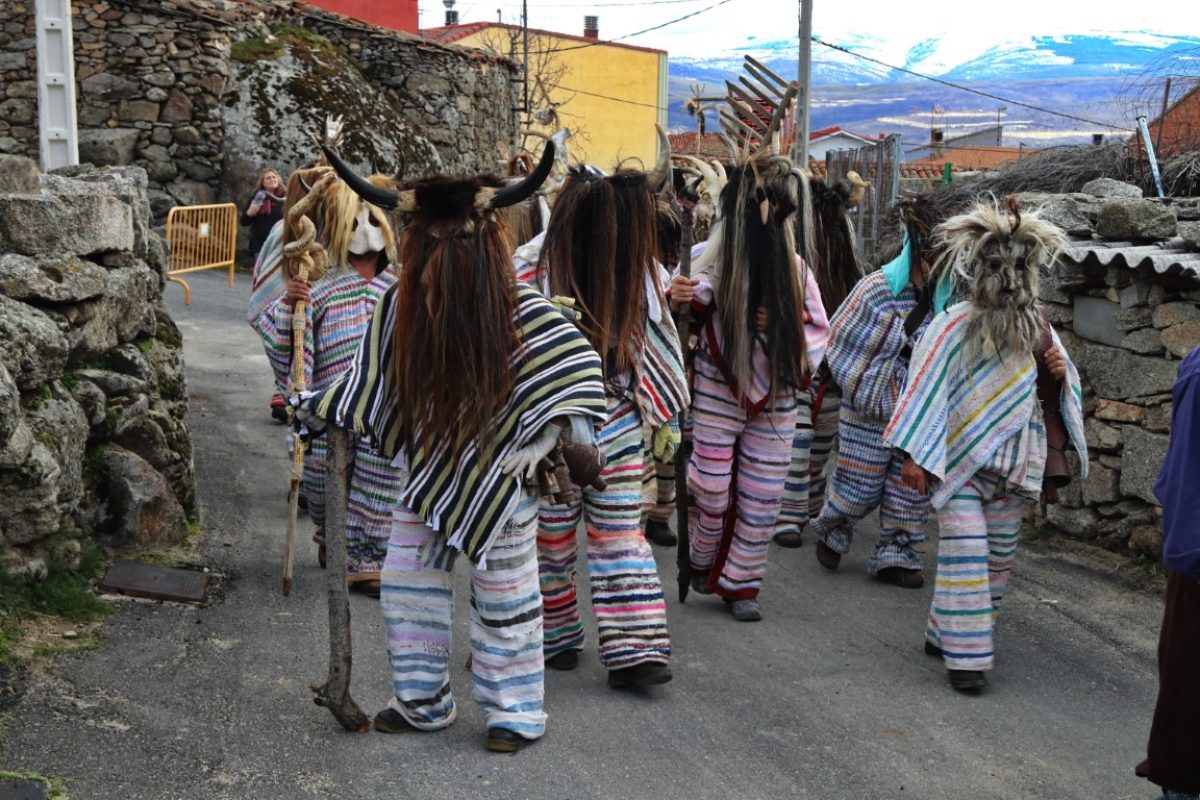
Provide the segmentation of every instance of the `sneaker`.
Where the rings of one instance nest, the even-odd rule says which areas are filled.
[[[790,549],[800,548],[803,543],[801,532],[798,528],[788,527],[776,531],[773,535],[773,540],[778,546]]]
[[[760,605],[756,599],[740,599],[732,602],[730,608],[733,618],[740,622],[753,622],[762,620],[762,613]]]
[[[490,751],[504,753],[514,753],[533,743],[535,739],[528,739],[513,731],[504,728],[492,727],[487,729],[487,736],[485,742],[485,748]]]
[[[379,579],[367,579],[349,582],[349,591],[364,595],[371,598],[379,599],[381,591],[381,583]]]
[[[894,566],[880,569],[875,575],[878,580],[905,588],[917,589],[923,587],[924,583],[923,575],[920,570],[915,570]]]
[[[823,541],[818,539],[816,543],[816,556],[819,563],[828,570],[836,570],[840,563],[841,554],[831,548]]]
[[[646,540],[655,545],[666,547],[673,547],[677,545],[677,537],[670,529],[668,523],[660,520],[649,519],[646,523],[644,533]]]
[[[668,665],[656,662],[644,662],[636,665],[624,668],[610,670],[607,679],[608,686],[612,688],[622,688],[641,687],[664,684],[670,681],[673,677]]]
[[[575,649],[568,649],[559,652],[545,660],[545,666],[560,671],[570,671],[577,668],[579,659],[579,651]]]
[[[987,684],[986,675],[983,671],[949,669],[948,676],[950,684],[956,691],[967,692],[982,690]]]
[[[378,713],[373,720],[373,729],[378,732],[391,734],[418,731],[400,713],[391,707],[387,707]]]

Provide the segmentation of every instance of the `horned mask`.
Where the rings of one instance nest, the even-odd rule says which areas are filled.
[[[979,202],[967,212],[948,219],[933,230],[935,249],[944,249],[939,265],[951,271],[957,297],[971,301],[973,308],[967,329],[968,351],[986,357],[1030,353],[1040,338],[1040,316],[1037,306],[1039,272],[1052,266],[1059,252],[1067,246],[1066,236],[1056,225],[1039,217],[1036,211],[1022,213],[1014,196],[1010,195],[1003,205],[994,197]]]

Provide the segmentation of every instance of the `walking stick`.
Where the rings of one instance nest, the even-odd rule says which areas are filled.
[[[691,580],[690,551],[690,534],[688,519],[687,469],[694,444],[690,435],[681,435],[681,440],[675,454],[675,463],[677,546],[677,581],[680,603],[686,602]],[[681,236],[679,258],[679,271],[683,277],[690,278],[693,231],[693,206],[681,198]],[[679,309],[676,316],[676,325],[683,349],[685,372],[690,381],[692,369],[691,328],[691,305],[685,303]],[[685,433],[687,419],[691,409],[683,409],[680,421],[681,434]]]
[[[362,731],[368,728],[369,720],[350,695],[352,659],[351,619],[346,576],[347,549],[345,532],[347,508],[348,432],[330,423],[327,429],[330,453],[326,476],[327,509],[326,524],[326,546],[330,562],[326,580],[329,612],[330,657],[328,677],[324,684],[310,687],[317,705],[328,708],[343,728],[349,731]]]
[[[315,227],[312,221],[306,216],[321,191],[337,178],[331,170],[324,174],[308,193],[287,212],[287,224],[297,237],[282,248],[284,275],[307,280],[310,274],[324,272],[327,256],[324,250],[315,240]],[[290,595],[293,583],[293,568],[300,485],[303,473],[305,444],[298,436],[293,438],[293,456],[289,477],[289,509],[284,554],[282,592],[285,597]],[[307,319],[305,302],[300,300],[294,303],[292,314],[292,369],[290,394],[297,394],[307,389],[304,362]]]

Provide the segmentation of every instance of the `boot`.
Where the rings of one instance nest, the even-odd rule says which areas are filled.
[[[670,529],[668,523],[660,520],[648,519],[645,526],[644,532],[646,540],[652,544],[667,547],[673,547],[677,545],[677,537]]]
[[[981,690],[987,686],[986,673],[981,671],[967,670],[959,670],[949,669],[948,676],[950,684],[956,691],[965,692],[971,692]]]
[[[760,605],[756,599],[742,599],[733,601],[730,605],[731,612],[734,619],[740,622],[754,622],[762,620],[762,613]]]
[[[893,584],[900,587],[913,589],[920,588],[925,584],[921,570],[910,570],[902,567],[894,566],[879,569],[875,576],[880,581]]]
[[[491,752],[514,753],[531,744],[536,740],[528,739],[513,731],[504,728],[492,727],[487,729],[487,736],[485,742],[485,748]]]
[[[673,677],[668,665],[656,662],[644,662],[629,667],[610,670],[607,679],[607,683],[610,688],[630,688],[664,684],[670,681]]]
[[[834,550],[826,544],[822,540],[818,539],[816,543],[816,554],[818,562],[827,569],[832,570],[836,570],[840,563],[841,554]]]
[[[778,546],[790,549],[798,548],[802,546],[803,542],[800,529],[793,527],[788,527],[777,530],[773,535],[773,540]]]
[[[570,671],[575,669],[578,665],[579,655],[579,651],[575,649],[568,649],[559,652],[545,660],[545,666],[560,671]]]

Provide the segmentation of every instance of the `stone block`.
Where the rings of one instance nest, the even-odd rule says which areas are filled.
[[[4,364],[0,362],[0,452],[5,449],[22,419],[20,391]]]
[[[1148,430],[1161,433],[1168,433],[1170,429],[1170,425],[1172,410],[1172,404],[1168,402],[1162,404],[1150,406],[1146,408],[1146,415],[1144,423],[1144,427]]]
[[[40,190],[39,175],[39,170],[36,162],[24,156],[4,154],[0,156],[0,194],[23,193],[35,193]]]
[[[1120,429],[1104,423],[1092,417],[1088,417],[1084,422],[1085,438],[1089,451],[1102,452],[1117,452],[1121,446],[1121,436]]]
[[[1076,295],[1074,299],[1072,325],[1074,332],[1085,339],[1117,347],[1121,346],[1125,338],[1125,333],[1116,326],[1115,317],[1121,310],[1120,305],[1105,299]]]
[[[119,104],[116,117],[120,120],[126,122],[157,122],[161,113],[159,104],[145,100],[124,100]]]
[[[1163,535],[1161,527],[1157,525],[1139,525],[1134,527],[1128,541],[1128,547],[1131,553],[1145,555],[1157,560],[1162,556]]]
[[[148,75],[143,76],[142,80],[152,86],[160,88],[168,88],[174,86],[177,79],[175,74],[169,70],[161,70]]]
[[[1195,303],[1183,301],[1177,302],[1166,302],[1154,308],[1152,317],[1154,328],[1166,328],[1186,322],[1200,320],[1200,308]]]
[[[1113,322],[1117,329],[1123,331],[1131,331],[1140,328],[1152,326],[1152,313],[1150,309],[1144,306],[1128,307],[1123,306],[1121,310],[1115,313],[1113,317]]]
[[[1039,215],[1042,219],[1050,221],[1070,234],[1077,235],[1087,235],[1091,233],[1091,222],[1080,208],[1078,201],[1070,197],[1060,196],[1052,196],[1041,208]],[[468,115],[471,111],[470,105],[464,106],[460,105],[460,111]]]
[[[1200,345],[1200,320],[1193,320],[1169,327],[1161,332],[1163,344],[1170,353],[1180,359],[1184,358]]]
[[[1171,209],[1150,199],[1126,197],[1112,197],[1101,202],[1096,223],[1096,233],[1103,238],[1113,240],[1163,240],[1175,236],[1177,231],[1177,221]]]
[[[1162,353],[1164,349],[1161,332],[1153,328],[1144,328],[1128,334],[1121,344],[1122,348],[1144,355],[1156,355]]]
[[[1123,429],[1123,448],[1121,460],[1120,490],[1123,495],[1138,498],[1155,505],[1161,505],[1153,493],[1153,487],[1166,455],[1169,437],[1163,435],[1149,432],[1133,426],[1129,426]]]
[[[75,254],[84,256],[110,250],[132,250],[134,242],[131,208],[113,195],[94,191],[67,196],[46,194],[0,196],[0,237],[9,250],[27,255],[52,255]]]
[[[1046,303],[1042,306],[1045,311],[1047,319],[1055,326],[1064,326],[1071,325],[1074,317],[1073,307],[1069,305],[1064,305],[1056,303]]]
[[[139,136],[139,130],[128,128],[105,128],[79,131],[79,155],[82,162],[90,163],[100,166],[123,166],[131,164]]]
[[[1174,384],[1176,367],[1175,363],[1161,358],[1140,356],[1123,349],[1090,344],[1082,348],[1081,354],[1075,359],[1077,365],[1098,396],[1110,399],[1138,397],[1171,391]]]
[[[182,508],[164,477],[138,455],[114,446],[108,446],[103,456],[107,495],[115,526],[111,534],[117,545],[142,547],[159,542],[180,542],[187,536],[187,521]]]
[[[23,303],[0,295],[0,355],[0,364],[6,368],[11,378],[22,392],[30,391],[59,378],[67,360],[68,343],[56,324],[46,313]]]
[[[1096,418],[1108,421],[1127,423],[1139,423],[1145,418],[1145,409],[1139,406],[1111,400],[1098,399],[1094,413]]]
[[[111,102],[133,98],[140,94],[141,88],[137,82],[126,77],[109,72],[102,72],[89,77],[79,82],[81,98],[86,98]]]
[[[1141,188],[1133,184],[1123,182],[1109,178],[1098,178],[1087,182],[1080,188],[1080,192],[1100,197],[1124,197],[1141,198],[1143,194]]]
[[[14,299],[39,305],[45,303],[71,303],[96,297],[104,293],[108,271],[92,262],[73,256],[43,256],[34,258],[13,253],[0,255],[0,293]]]
[[[30,100],[15,98],[10,98],[0,103],[0,121],[4,121],[14,125],[27,125],[33,122],[36,114],[35,104]]]
[[[172,90],[162,107],[161,120],[165,122],[191,122],[193,109],[193,102],[187,95],[177,90]]]
[[[1129,309],[1138,306],[1145,305],[1148,298],[1152,282],[1139,278],[1121,290],[1119,294],[1119,302],[1123,309]]]
[[[1082,500],[1084,505],[1092,505],[1104,503],[1114,503],[1120,498],[1119,487],[1119,473],[1115,470],[1106,467],[1097,461],[1090,465],[1088,478],[1082,480]]]
[[[1187,222],[1180,222],[1178,226],[1178,232],[1182,239],[1185,246],[1192,250],[1200,250],[1200,222],[1192,221]]]
[[[1089,539],[1094,537],[1101,517],[1094,509],[1086,508],[1069,508],[1059,504],[1046,506],[1046,517],[1048,521],[1065,534],[1077,539]]]

